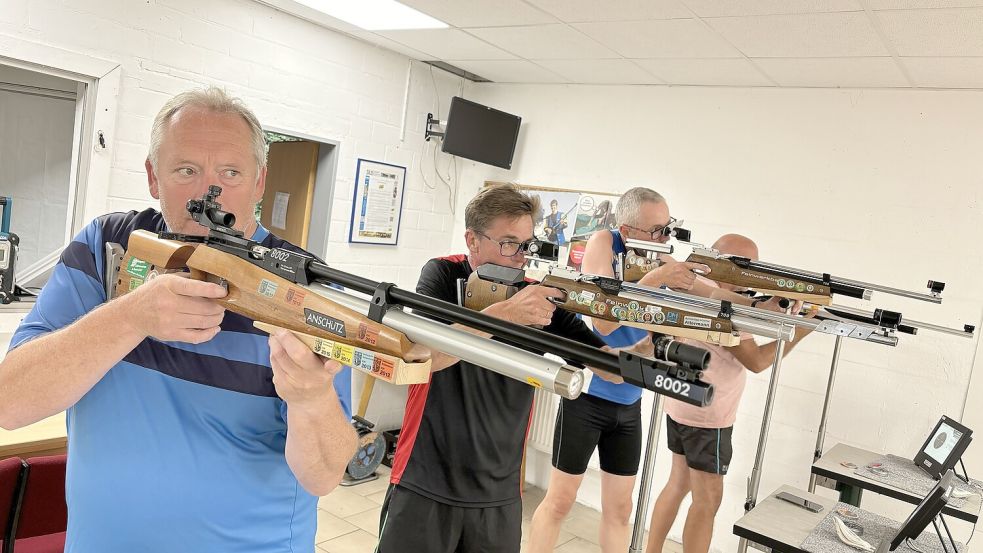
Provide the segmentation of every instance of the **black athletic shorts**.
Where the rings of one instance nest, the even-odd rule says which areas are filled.
[[[715,474],[723,475],[727,473],[732,457],[732,435],[733,427],[718,429],[692,427],[675,422],[672,418],[667,415],[667,440],[669,449],[674,453],[685,456],[688,466],[692,469]]]
[[[522,501],[517,501],[506,506],[488,507],[460,507],[439,502],[397,485],[390,485],[381,511],[380,524],[380,539],[375,553],[518,553],[520,549],[522,514]]]
[[[557,417],[554,434],[552,463],[555,468],[569,474],[577,475],[585,473],[594,450],[598,448],[601,470],[610,474],[622,476],[633,476],[637,473],[640,459],[642,439],[641,400],[627,406],[583,393],[575,400],[562,399]]]

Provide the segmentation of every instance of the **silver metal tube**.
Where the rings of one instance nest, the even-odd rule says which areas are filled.
[[[675,308],[688,310],[710,317],[717,317],[720,311],[720,301],[629,283],[623,283],[624,291],[619,296],[628,299],[633,299],[652,303],[653,298],[672,304]],[[758,317],[746,317],[743,310],[738,310],[738,306],[733,306],[734,314],[731,319],[735,329],[768,338],[790,340],[794,338],[796,319],[789,317],[790,321],[773,322],[765,320],[764,316]],[[764,313],[771,313],[763,310],[758,310]]]
[[[483,338],[462,330],[395,308],[386,312],[382,319],[382,323],[406,335],[411,341],[440,351],[503,375],[544,389],[568,399],[576,399],[582,390],[585,379],[581,370],[530,352],[502,343]],[[306,287],[311,291],[354,311],[364,315],[368,314],[370,302],[346,292],[323,285],[318,284]]]
[[[737,304],[733,304],[732,309],[735,314],[774,325],[782,324],[827,334],[842,336],[893,346],[897,345],[898,341],[897,337],[891,334],[886,335],[883,328],[868,324],[837,317],[831,314],[827,315],[827,320],[820,320],[797,317],[782,313]],[[669,302],[676,302],[684,308],[706,314],[710,313],[696,308],[711,309],[713,316],[719,311],[720,301],[713,299],[662,289],[658,289],[625,283],[625,288],[640,294],[635,299],[656,298]],[[776,338],[774,334],[757,333],[742,317],[732,317],[736,328],[743,325],[747,328],[737,328],[755,334]],[[790,342],[793,335],[788,332],[781,338]]]
[[[625,242],[626,247],[634,249],[648,252],[665,253],[669,254],[673,253],[674,249],[672,245],[648,241],[631,239],[627,239]]]
[[[641,477],[639,493],[636,504],[636,510],[630,545],[628,553],[640,553],[644,551],[645,545],[642,541],[644,533],[645,518],[647,514],[658,448],[658,442],[663,416],[664,395],[656,393],[654,395],[646,446]]]
[[[963,337],[972,338],[974,334],[972,331],[968,332],[964,329],[959,329],[907,319],[902,316],[901,324],[913,327],[919,329],[923,329]],[[855,315],[867,317],[873,316],[872,312],[850,307],[846,307],[838,305],[828,306],[831,309]]]
[[[824,443],[831,399],[832,390],[834,385],[842,344],[842,336],[837,336],[835,340],[834,347],[829,376],[817,437],[816,446],[814,452],[814,462],[818,461],[821,457],[823,453]],[[808,491],[814,493],[818,476],[811,472]]]
[[[745,504],[745,512],[751,511],[756,504],[763,462],[767,444],[777,387],[785,346],[785,340],[777,341],[776,356],[769,385],[759,437],[757,452],[748,485],[748,494]],[[738,553],[746,553],[748,542],[745,538],[741,538],[738,549]]]

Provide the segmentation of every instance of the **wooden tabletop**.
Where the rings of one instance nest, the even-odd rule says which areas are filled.
[[[881,458],[882,454],[843,444],[837,444],[812,465],[811,473],[828,478],[916,505],[920,503],[924,497],[855,473],[853,468],[844,467],[841,463],[847,462],[852,463],[858,467],[862,467]],[[981,508],[981,496],[975,493],[966,500],[961,508],[946,506],[942,513],[976,524]],[[935,481],[925,473],[925,479],[933,484]]]
[[[762,501],[735,523],[733,529],[734,534],[755,543],[770,547],[775,551],[783,553],[807,553],[799,547],[837,503],[835,499],[825,498],[791,486],[784,485]],[[824,510],[815,513],[776,498],[777,493],[787,492],[822,505]]]
[[[18,456],[23,458],[37,456],[65,453],[67,444],[65,414],[61,413],[17,430],[11,431],[0,428],[0,459],[14,456]],[[0,333],[0,360],[5,355],[12,333]]]
[[[0,427],[0,459],[14,456],[18,456],[23,458],[62,453],[66,451],[67,441],[65,417],[65,413],[60,413],[28,426],[12,431],[5,430]]]

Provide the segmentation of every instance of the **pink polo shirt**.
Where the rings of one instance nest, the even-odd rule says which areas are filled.
[[[703,380],[714,385],[714,396],[710,405],[706,407],[696,407],[668,397],[665,401],[665,412],[676,422],[684,425],[701,428],[726,428],[732,426],[736,420],[737,410],[745,387],[748,369],[725,347],[687,339],[680,339],[681,342],[706,349],[710,352],[711,358],[708,368],[703,374]],[[741,341],[753,339],[749,333],[741,333]],[[707,280],[703,281],[715,287],[716,283]]]

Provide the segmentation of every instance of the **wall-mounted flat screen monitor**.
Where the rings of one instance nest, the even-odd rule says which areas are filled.
[[[452,100],[446,121],[442,146],[442,152],[506,169],[511,169],[517,138],[522,117],[514,115],[455,96]]]

